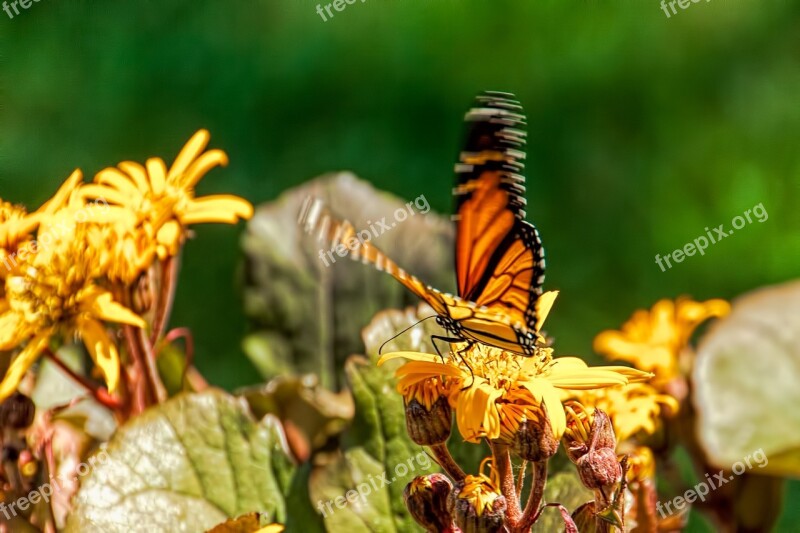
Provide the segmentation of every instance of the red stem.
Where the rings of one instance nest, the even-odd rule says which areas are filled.
[[[445,444],[437,444],[430,447],[433,454],[437,462],[454,481],[459,482],[464,480],[466,476],[465,472],[461,468],[454,460]]]
[[[494,467],[497,472],[500,482],[500,486],[501,492],[506,500],[507,509],[506,511],[509,522],[514,524],[520,521],[522,514],[517,493],[513,472],[511,465],[510,455],[508,446],[495,442],[491,442],[490,445],[494,460]]]
[[[70,377],[88,391],[94,398],[97,401],[111,410],[118,411],[124,406],[122,402],[110,395],[106,389],[95,384],[75,372],[67,365],[62,361],[49,348],[45,348],[44,355]]]
[[[170,314],[173,306],[177,284],[180,261],[176,255],[175,257],[167,257],[161,264],[160,292],[157,299],[156,308],[151,331],[150,342],[151,346],[155,346],[163,334]]]
[[[541,511],[541,507],[547,475],[547,461],[533,462],[532,477],[532,485],[531,492],[521,519],[516,530],[523,532],[528,532],[538,518]]]

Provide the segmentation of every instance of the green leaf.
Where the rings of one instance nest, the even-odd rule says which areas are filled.
[[[559,503],[571,511],[578,509],[581,505],[594,499],[593,493],[582,485],[575,469],[565,470],[548,477],[544,498],[546,503]],[[535,524],[532,530],[535,533],[541,533],[564,530],[564,521],[557,508],[547,508],[542,514]],[[529,484],[530,477],[526,480]]]
[[[409,307],[404,310],[388,310],[378,313],[363,331],[362,336],[371,362],[376,363],[379,357],[379,351],[384,354],[396,351],[415,351],[429,353],[436,353],[431,337],[435,335],[444,336],[448,334],[430,318],[435,316],[433,309],[426,304],[420,304],[416,307]],[[477,472],[482,459],[491,455],[488,445],[483,441],[477,444],[464,441],[457,429],[454,421],[451,437],[448,441],[448,448],[455,461],[468,472]],[[405,363],[401,360],[388,361],[382,368],[391,373],[394,384],[393,374],[395,369]],[[439,350],[445,353],[449,348],[448,344],[439,342]],[[399,393],[393,393],[399,397]]]
[[[143,532],[204,531],[228,519],[252,512],[260,512],[276,522],[282,522],[286,516],[283,493],[291,481],[291,467],[282,447],[284,439],[277,421],[270,416],[257,424],[249,414],[244,401],[217,390],[211,390],[201,393],[179,395],[160,406],[148,410],[121,428],[107,445],[105,461],[97,461],[92,472],[82,479],[82,486],[74,501],[75,509],[68,519],[66,532]]]
[[[422,279],[445,291],[453,286],[452,265],[452,226],[450,222],[430,212],[422,214],[416,206],[409,211],[406,201],[380,191],[349,173],[340,173],[321,177],[287,192],[274,202],[260,206],[250,223],[242,244],[247,255],[245,309],[257,330],[244,340],[244,350],[265,378],[269,379],[292,370],[297,374],[317,373],[325,387],[340,389],[343,364],[350,355],[363,352],[359,334],[375,313],[387,307],[402,307],[417,302],[417,298],[390,276],[371,267],[334,254],[332,259],[325,255],[324,245],[302,231],[297,222],[298,212],[303,201],[311,194],[323,199],[335,214],[352,222],[357,231],[378,231],[377,238],[372,234],[373,242],[399,264]],[[406,219],[394,222],[398,210],[404,210]],[[378,221],[383,221],[390,229],[382,230]]]
[[[323,517],[325,530],[332,532],[345,531],[349,533],[378,531],[390,533],[421,531],[404,507],[402,494],[405,487],[414,477],[438,471],[438,467],[420,446],[410,440],[406,432],[402,397],[394,391],[394,381],[390,373],[361,357],[354,357],[347,361],[346,369],[356,405],[356,413],[351,427],[343,434],[341,451],[326,464],[318,466],[310,472],[308,488],[311,503]]]

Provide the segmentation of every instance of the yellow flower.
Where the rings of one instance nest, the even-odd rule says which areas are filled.
[[[109,291],[95,284],[95,263],[97,259],[92,252],[92,247],[86,247],[88,226],[77,225],[75,234],[65,236],[40,253],[27,255],[20,265],[18,271],[5,280],[5,298],[0,316],[0,350],[22,349],[13,360],[0,385],[0,401],[14,392],[27,371],[47,347],[51,338],[59,334],[67,338],[74,336],[82,339],[90,355],[103,374],[110,392],[114,392],[119,380],[119,357],[115,343],[107,334],[105,322],[121,323],[145,328],[144,320],[115,301]]]
[[[5,279],[11,272],[15,270],[19,262],[17,256],[24,249],[23,255],[29,254],[32,235],[44,217],[52,214],[63,206],[82,180],[82,175],[79,170],[75,170],[62,185],[54,196],[34,213],[28,213],[24,206],[11,204],[0,200],[0,264],[0,280]]]
[[[136,215],[133,227],[115,227],[115,237],[132,257],[146,257],[149,252],[140,241],[155,241],[155,251],[160,259],[176,255],[186,236],[188,226],[199,223],[235,223],[240,219],[249,219],[253,213],[252,205],[244,199],[230,195],[217,195],[195,198],[194,187],[209,170],[218,165],[226,165],[228,161],[226,153],[215,149],[202,153],[210,138],[208,131],[200,129],[185,145],[170,168],[159,158],[149,158],[144,166],[128,161],[120,163],[117,168],[106,168],[97,174],[93,183],[82,187],[80,193],[84,199],[105,199],[109,204],[124,207]]]
[[[590,389],[648,379],[649,374],[626,367],[608,367],[590,368],[580,359],[573,357],[552,358],[550,348],[540,348],[538,353],[531,357],[519,356],[496,348],[476,343],[458,353],[458,346],[454,345],[454,353],[443,361],[436,355],[416,352],[397,352],[384,355],[379,361],[379,365],[391,359],[402,358],[410,360],[397,370],[398,390],[407,400],[414,399],[423,402],[431,391],[448,394],[450,404],[456,411],[458,430],[467,441],[476,442],[484,437],[492,439],[513,435],[523,420],[539,420],[545,408],[555,438],[560,439],[566,424],[559,389]]]
[[[646,435],[651,435],[655,433],[661,423],[660,415],[665,407],[670,414],[677,413],[679,406],[678,401],[670,395],[660,393],[651,385],[643,383],[633,383],[628,385],[576,392],[575,396],[581,404],[587,407],[602,409],[610,418],[619,442],[625,441],[640,432]]]
[[[494,482],[488,477],[483,474],[477,475],[467,475],[464,480],[463,485],[457,497],[460,500],[466,500],[475,511],[476,515],[480,518],[485,513],[493,512],[495,501],[502,497],[502,495]]]
[[[725,316],[730,310],[729,303],[719,298],[700,303],[683,297],[674,302],[666,299],[658,301],[650,310],[637,310],[619,331],[609,330],[602,332],[595,338],[594,349],[611,360],[622,360],[631,362],[636,368],[655,373],[658,381],[668,380],[679,373],[678,357],[688,344],[690,338],[696,327],[709,318]]]
[[[656,464],[653,452],[649,447],[643,446],[638,446],[631,451],[627,453],[629,468],[627,478],[630,483],[633,483],[648,480],[654,480],[656,472]]]

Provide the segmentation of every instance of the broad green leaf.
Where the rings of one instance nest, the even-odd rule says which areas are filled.
[[[712,464],[729,469],[738,462],[751,461],[748,473],[800,476],[800,411],[792,408],[800,403],[800,388],[796,385],[800,371],[800,281],[754,291],[736,300],[729,316],[716,322],[699,343],[693,375],[694,399],[698,420],[698,438]]]
[[[283,493],[291,481],[291,468],[283,449],[284,439],[277,421],[269,416],[258,424],[250,416],[244,401],[217,390],[210,390],[202,393],[179,395],[160,406],[148,410],[118,430],[107,446],[105,460],[96,464],[92,472],[82,479],[82,486],[74,501],[75,509],[68,519],[66,532],[184,532],[204,531],[231,518],[258,511],[275,521],[283,522],[286,513]]]
[[[436,354],[431,336],[436,335],[442,336],[447,334],[431,317],[435,316],[433,309],[426,304],[418,304],[417,307],[409,307],[403,310],[388,310],[378,313],[363,331],[362,336],[371,362],[376,363],[379,357],[379,351],[383,354],[395,351],[416,351]],[[448,441],[448,447],[455,461],[468,472],[477,472],[482,459],[492,454],[484,441],[479,444],[466,442],[459,433],[454,421],[451,437]],[[393,371],[403,364],[402,360],[388,361],[383,367],[389,371],[394,384]],[[438,340],[438,348],[443,354],[449,349],[448,344]],[[399,397],[399,393],[394,390],[393,394]]]
[[[426,211],[424,197],[419,200],[420,207],[407,208],[407,201],[379,191],[349,173],[338,173],[321,177],[285,193],[275,201],[260,206],[250,223],[242,244],[248,257],[246,272],[245,311],[254,322],[256,331],[246,338],[243,344],[245,351],[265,378],[269,379],[293,369],[297,374],[316,373],[324,386],[334,389],[340,388],[344,363],[349,355],[364,352],[358,334],[375,313],[388,307],[401,307],[416,302],[416,297],[390,276],[371,267],[333,253],[333,258],[329,257],[325,246],[298,226],[297,219],[301,204],[310,195],[322,198],[337,216],[348,219],[358,231],[372,232],[371,240],[405,269],[443,290],[453,287],[452,262],[452,225],[442,217]],[[395,214],[401,211],[406,214],[402,222]]]
[[[341,451],[309,473],[308,491],[312,505],[323,518],[325,530],[331,532],[346,531],[350,533],[365,532],[415,532],[420,530],[404,507],[402,493],[407,483],[417,476],[438,471],[438,467],[421,447],[412,442],[406,434],[403,403],[401,396],[394,391],[394,382],[389,372],[360,357],[353,357],[348,361],[346,370],[356,405],[355,417],[351,426],[343,435]]]

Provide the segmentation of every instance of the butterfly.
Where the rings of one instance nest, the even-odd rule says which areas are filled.
[[[540,331],[558,293],[542,291],[545,268],[544,251],[538,231],[525,218],[525,179],[523,175],[525,151],[525,119],[520,105],[510,93],[485,92],[476,97],[475,105],[465,115],[466,141],[455,168],[456,182],[453,192],[456,202],[454,220],[456,224],[455,265],[458,296],[447,294],[427,285],[400,267],[370,242],[359,240],[351,222],[334,218],[319,199],[307,198],[301,208],[298,221],[305,230],[334,246],[345,245],[352,259],[367,263],[391,275],[434,309],[437,321],[452,337],[433,337],[449,342],[480,343],[530,357],[545,340]]]

